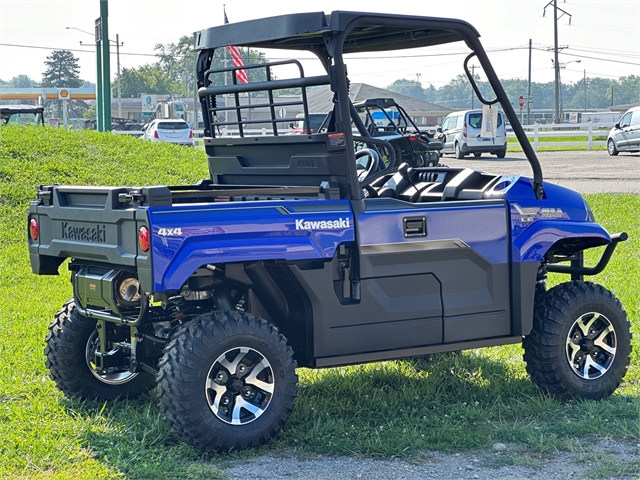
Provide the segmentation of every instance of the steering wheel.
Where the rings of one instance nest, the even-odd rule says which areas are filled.
[[[380,160],[378,152],[374,150],[368,148],[364,148],[356,152],[355,156],[356,160],[356,169],[359,171],[358,176],[358,180],[362,181],[368,177],[379,165]],[[366,156],[372,157],[368,167],[359,163],[358,160],[363,157],[368,157]]]

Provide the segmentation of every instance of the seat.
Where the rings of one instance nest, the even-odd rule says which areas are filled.
[[[404,163],[399,166],[398,171],[377,191],[378,197],[385,198],[398,198],[398,195],[402,193],[411,183],[409,180],[412,168],[406,163]]]

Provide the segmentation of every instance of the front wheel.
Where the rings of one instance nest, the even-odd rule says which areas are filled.
[[[463,154],[459,143],[456,143],[455,146],[455,158],[458,159],[462,159],[464,158],[464,154]]]
[[[612,156],[617,156],[619,152],[618,151],[615,145],[615,143],[613,139],[609,139],[607,143],[607,150],[609,155]]]
[[[571,281],[557,286],[542,294],[537,294],[532,331],[523,341],[525,363],[532,381],[543,391],[562,399],[576,398],[597,400],[609,396],[621,383],[630,361],[631,343],[630,327],[625,311],[616,297],[603,287],[589,282]]]
[[[179,329],[165,349],[165,353],[160,363],[157,392],[166,421],[181,438],[198,449],[224,451],[249,448],[265,443],[277,434],[291,414],[296,393],[297,378],[293,353],[286,340],[272,325],[247,313],[232,311],[224,312],[216,311],[198,316]]]
[[[129,341],[130,329],[107,323],[108,336],[114,343],[112,351],[105,361],[109,364],[103,368],[96,367],[94,352],[98,349],[100,343],[95,320],[83,316],[79,313],[73,300],[69,300],[55,315],[54,319],[49,326],[49,332],[45,338],[46,346],[44,352],[46,356],[46,365],[58,388],[68,397],[89,398],[105,400],[120,397],[134,398],[154,387],[155,381],[153,376],[145,372],[131,372],[129,368],[131,358],[130,353],[124,351],[117,343],[125,343]]]

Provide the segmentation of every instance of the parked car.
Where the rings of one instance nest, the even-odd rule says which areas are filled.
[[[158,142],[165,142],[184,145],[193,145],[193,132],[186,121],[179,119],[157,119],[152,121],[143,128],[143,139]]]
[[[326,113],[309,113],[310,132],[308,132],[305,126],[304,115],[305,114],[301,113],[296,115],[299,120],[290,124],[291,131],[290,134],[299,135],[311,134],[316,133],[318,129],[322,124],[327,115]]]
[[[498,111],[497,132],[495,137],[481,137],[482,114],[482,110],[468,110],[450,113],[446,118],[438,132],[438,138],[445,144],[441,153],[453,153],[457,159],[463,159],[465,155],[473,153],[475,157],[479,157],[484,153],[490,153],[495,155],[499,158],[505,158],[507,145],[504,114]]]
[[[115,117],[111,116],[111,131],[140,131],[142,128],[142,124],[134,119]],[[88,119],[84,120],[84,128],[86,129],[97,130],[97,117],[93,117]]]
[[[623,115],[618,123],[610,130],[607,141],[607,150],[610,156],[616,156],[620,152],[640,152],[640,106],[631,108]]]

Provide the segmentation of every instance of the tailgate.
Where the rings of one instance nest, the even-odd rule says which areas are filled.
[[[119,201],[119,195],[130,192],[131,188],[115,187],[87,187],[41,186],[38,190],[38,200],[31,203],[29,210],[29,222],[36,219],[38,227],[38,237],[35,241],[29,236],[29,249],[33,272],[41,274],[57,274],[58,265],[66,258],[83,259],[117,265],[134,267],[136,262],[138,229],[136,225],[137,209]]]

